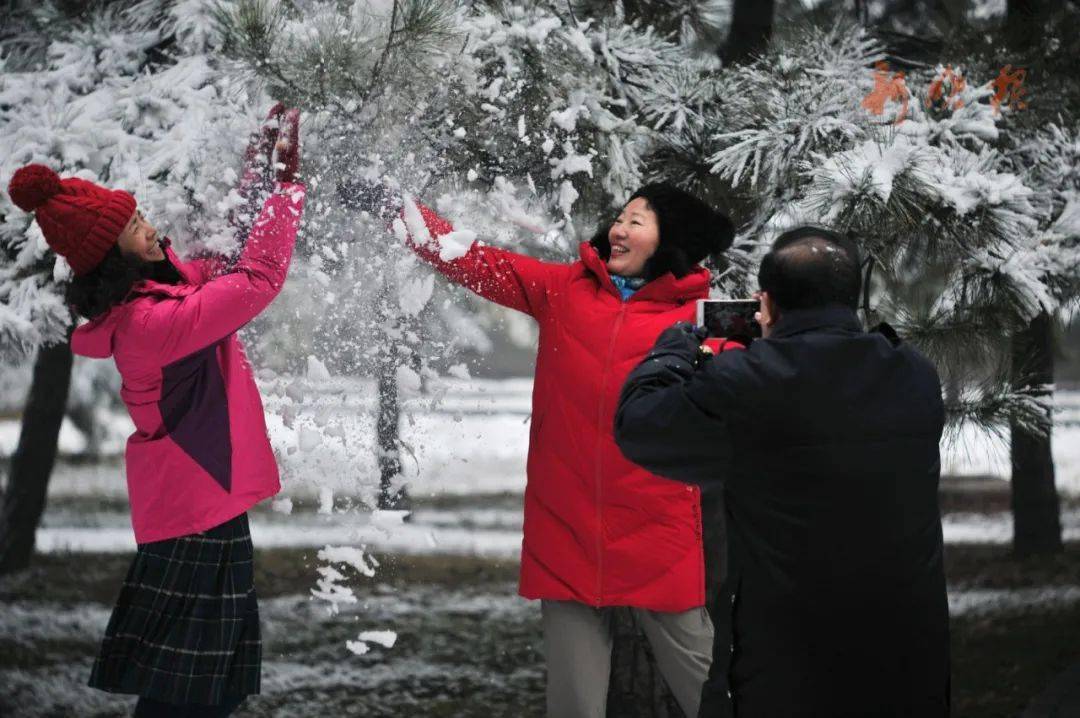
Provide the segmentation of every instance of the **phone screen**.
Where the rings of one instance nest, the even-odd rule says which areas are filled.
[[[761,327],[755,319],[755,313],[760,310],[758,300],[746,299],[748,300],[698,300],[697,309],[697,323],[707,329],[709,337],[723,338],[740,337],[762,338]]]

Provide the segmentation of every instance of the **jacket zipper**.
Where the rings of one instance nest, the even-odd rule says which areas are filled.
[[[603,533],[602,510],[603,489],[602,484],[602,456],[603,452],[601,434],[598,433],[596,448],[596,474],[595,479],[597,531],[597,593],[596,597],[597,605],[602,605],[603,589]],[[597,427],[602,432],[604,414],[606,390],[617,340],[626,312],[626,302],[622,302],[612,330],[607,356],[603,370],[598,406],[598,418]]]

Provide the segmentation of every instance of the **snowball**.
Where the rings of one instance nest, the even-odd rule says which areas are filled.
[[[468,368],[464,363],[458,363],[448,368],[447,372],[449,375],[460,379],[467,380],[471,378]]]
[[[474,182],[478,179],[479,175],[475,169],[469,169],[467,173],[467,180],[470,182]]]
[[[288,515],[292,513],[293,509],[293,503],[290,497],[283,497],[274,500],[272,503],[271,508],[276,512]]]
[[[467,133],[466,129],[463,127],[457,127],[453,132],[453,134],[456,138],[461,139],[465,137]]]

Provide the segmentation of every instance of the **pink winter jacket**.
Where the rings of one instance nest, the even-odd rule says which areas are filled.
[[[113,357],[122,378],[121,395],[136,426],[126,448],[127,482],[136,542],[145,543],[202,532],[242,513],[258,502],[280,491],[279,475],[267,435],[262,404],[251,368],[235,333],[271,303],[285,281],[303,209],[305,188],[296,184],[279,184],[254,224],[239,261],[231,271],[215,276],[211,261],[180,262],[170,248],[165,251],[186,282],[174,286],[148,281],[137,284],[128,300],[74,331],[70,345],[76,354],[98,358]]]

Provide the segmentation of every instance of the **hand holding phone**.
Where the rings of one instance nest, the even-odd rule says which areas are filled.
[[[736,300],[721,300],[705,299],[697,301],[697,324],[706,329],[708,337],[738,340],[749,345],[750,341],[762,337],[762,329],[756,318],[760,303],[754,299]]]

